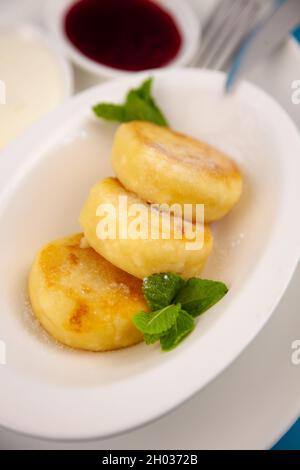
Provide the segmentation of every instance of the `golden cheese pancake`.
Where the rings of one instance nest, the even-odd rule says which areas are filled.
[[[212,249],[212,236],[208,227],[197,227],[191,223],[184,225],[182,219],[156,210],[133,194],[127,191],[116,178],[107,178],[93,186],[81,212],[80,221],[85,236],[89,244],[106,259],[119,268],[141,279],[154,273],[167,272],[175,272],[186,278],[199,275]],[[115,218],[116,230],[109,230],[106,212],[109,208],[115,212]],[[144,224],[147,220],[147,230],[143,231]],[[126,211],[124,205],[126,200],[127,207]],[[168,220],[171,220],[168,231]],[[187,228],[195,232],[187,232]]]
[[[205,221],[210,222],[221,218],[235,205],[241,195],[242,187],[242,179],[237,166],[229,157],[207,144],[187,136],[148,122],[133,121],[121,125],[116,132],[112,152],[112,164],[118,178],[125,188],[133,192],[146,201],[154,203],[181,204],[205,204]]]
[[[104,351],[117,349],[136,344],[142,340],[142,334],[137,330],[132,321],[133,315],[147,308],[143,295],[141,281],[115,267],[103,258],[91,248],[81,243],[83,235],[79,234],[48,243],[37,255],[30,273],[29,284],[29,293],[33,311],[45,329],[56,339],[67,346],[92,351]]]

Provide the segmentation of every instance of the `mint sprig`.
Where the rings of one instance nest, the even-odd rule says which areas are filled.
[[[97,117],[110,121],[123,122],[135,121],[135,120],[152,122],[160,126],[168,126],[168,122],[162,112],[157,105],[151,93],[152,90],[153,78],[148,78],[137,88],[128,91],[124,104],[98,103],[92,108]]]
[[[160,338],[160,343],[163,351],[170,351],[180,344],[195,328],[195,322],[192,316],[183,310],[181,310],[172,328],[165,335]]]
[[[228,291],[227,286],[222,282],[196,278],[190,278],[178,292],[175,299],[175,303],[181,303],[183,309],[185,310],[194,317],[201,314],[210,308],[220,300]]]
[[[153,310],[157,310],[169,305],[173,303],[174,298],[183,286],[185,281],[178,275],[174,273],[160,273],[145,278],[143,282],[143,290],[144,296],[149,306]]]
[[[156,342],[160,340],[161,335],[159,334],[150,334],[144,333],[144,340],[146,344],[150,345],[155,343]]]
[[[153,344],[160,341],[161,347],[163,351],[170,351],[179,345],[195,328],[195,323],[194,318],[202,313],[217,303],[228,291],[227,287],[223,282],[204,279],[194,278],[185,281],[178,275],[174,273],[159,273],[145,278],[143,282],[143,288],[144,296],[148,304],[152,311],[150,313],[140,312],[132,318],[135,325],[144,335],[144,340],[146,344]]]
[[[144,333],[152,335],[162,335],[171,328],[174,324],[176,320],[180,310],[180,304],[176,305],[171,305],[167,306],[160,310],[149,313],[141,312],[134,316],[133,320],[135,325],[138,329]]]

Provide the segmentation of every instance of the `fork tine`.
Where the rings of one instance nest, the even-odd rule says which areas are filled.
[[[202,45],[198,55],[195,60],[195,64],[208,68],[219,69],[223,67],[232,55],[242,39],[253,25],[259,14],[264,4],[261,0],[233,0],[222,0],[213,13],[207,25],[204,29],[204,33]]]
[[[222,69],[228,61],[242,40],[254,24],[257,17],[257,9],[254,4],[249,4],[249,9],[243,11],[240,15],[238,21],[238,27],[233,27],[233,31],[231,31],[226,40],[209,64],[209,67],[218,70]]]
[[[240,0],[222,0],[216,7],[210,16],[210,18],[204,27],[202,44],[198,56],[196,60],[200,58],[205,56],[210,46],[216,35],[222,27],[227,20],[231,14],[231,10],[235,8],[235,4],[240,4]]]
[[[204,26],[203,33],[205,37],[209,32],[209,28],[210,29],[214,27],[214,23],[218,23],[222,22],[224,18],[228,15],[228,13],[234,2],[234,0],[221,0],[215,7],[211,13],[208,20]]]
[[[222,49],[228,40],[230,36],[239,22],[240,18],[243,14],[245,10],[248,11],[251,7],[251,3],[247,2],[246,4],[243,0],[239,0],[234,3],[232,9],[231,7],[230,13],[225,20],[222,25],[216,33],[212,41],[211,40],[207,47],[207,50],[203,50],[200,56],[200,62],[201,66],[206,67],[211,67],[213,62],[217,55]]]

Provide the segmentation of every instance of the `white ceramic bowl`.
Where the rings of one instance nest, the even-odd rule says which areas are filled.
[[[6,81],[7,91],[7,105],[0,105],[0,119],[3,123],[0,132],[0,151],[44,115],[53,110],[71,96],[73,89],[73,71],[70,64],[61,53],[53,40],[37,27],[30,24],[11,22],[0,18],[0,33],[6,42],[1,42],[1,50],[5,47],[5,51],[4,66],[0,64],[0,79]]]
[[[30,30],[30,34],[35,35],[39,41],[43,42],[50,51],[55,58],[59,67],[63,83],[63,94],[62,99],[63,101],[69,98],[73,94],[74,88],[74,76],[72,67],[70,62],[65,57],[56,41],[55,41],[41,29],[36,26],[31,25],[27,25],[28,31]]]
[[[120,101],[129,88],[141,82],[145,74],[119,79],[91,89],[73,98],[69,102],[39,123],[2,155],[0,161],[0,242],[1,252],[0,275],[0,339],[6,343],[7,364],[0,366],[0,425],[35,436],[59,439],[81,439],[103,437],[131,429],[150,421],[173,409],[207,384],[234,360],[266,323],[287,286],[297,263],[300,251],[299,235],[300,223],[294,208],[300,197],[300,137],[292,121],[274,100],[252,85],[243,82],[234,96],[223,96],[224,75],[216,72],[187,69],[156,72],[154,92],[156,98],[174,128],[205,140],[228,152],[239,164],[244,175],[245,186],[241,201],[227,217],[213,225],[215,240],[214,250],[203,276],[223,280],[230,286],[229,292],[222,301],[199,318],[196,330],[183,344],[171,353],[164,353],[156,346],[140,345],[120,351],[98,354],[71,350],[55,344],[34,321],[25,300],[28,271],[38,248],[49,240],[78,231],[78,214],[92,184],[112,172],[108,158],[116,125],[98,120],[91,113],[91,106],[100,100]]]
[[[74,84],[73,70],[70,64],[62,52],[58,44],[51,36],[46,34],[42,29],[35,25],[29,23],[15,22],[11,19],[0,19],[0,31],[6,31],[13,32],[17,34],[24,35],[31,40],[35,40],[43,44],[50,52],[56,62],[61,76],[62,86],[61,102],[68,98],[73,94]]]
[[[90,59],[83,54],[69,41],[64,32],[64,20],[65,14],[74,0],[52,0],[45,4],[45,9],[44,14],[45,22],[50,30],[56,38],[63,49],[73,62],[86,71],[103,78],[111,78],[123,75],[135,75],[135,72],[124,71],[100,64]],[[166,66],[161,68],[177,67],[189,64],[193,59],[200,45],[200,27],[199,20],[192,8],[185,0],[154,0],[165,8],[175,19],[183,36],[183,43],[181,49],[175,58]]]

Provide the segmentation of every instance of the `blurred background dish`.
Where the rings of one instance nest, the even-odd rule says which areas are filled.
[[[13,139],[39,118],[56,107],[72,94],[73,88],[73,77],[71,67],[50,39],[37,27],[30,25],[11,25],[7,24],[0,26],[0,77],[2,85],[3,105],[0,106],[0,120],[1,124],[0,141],[0,150]]]
[[[200,23],[192,8],[185,0],[144,0],[140,1],[132,0],[125,2],[121,0],[82,0],[75,2],[71,0],[53,0],[45,4],[44,19],[45,23],[72,61],[83,69],[99,77],[106,78],[111,78],[121,74],[128,74],[147,69],[181,66],[188,65],[194,57],[200,45]],[[138,20],[137,16],[143,18]]]

